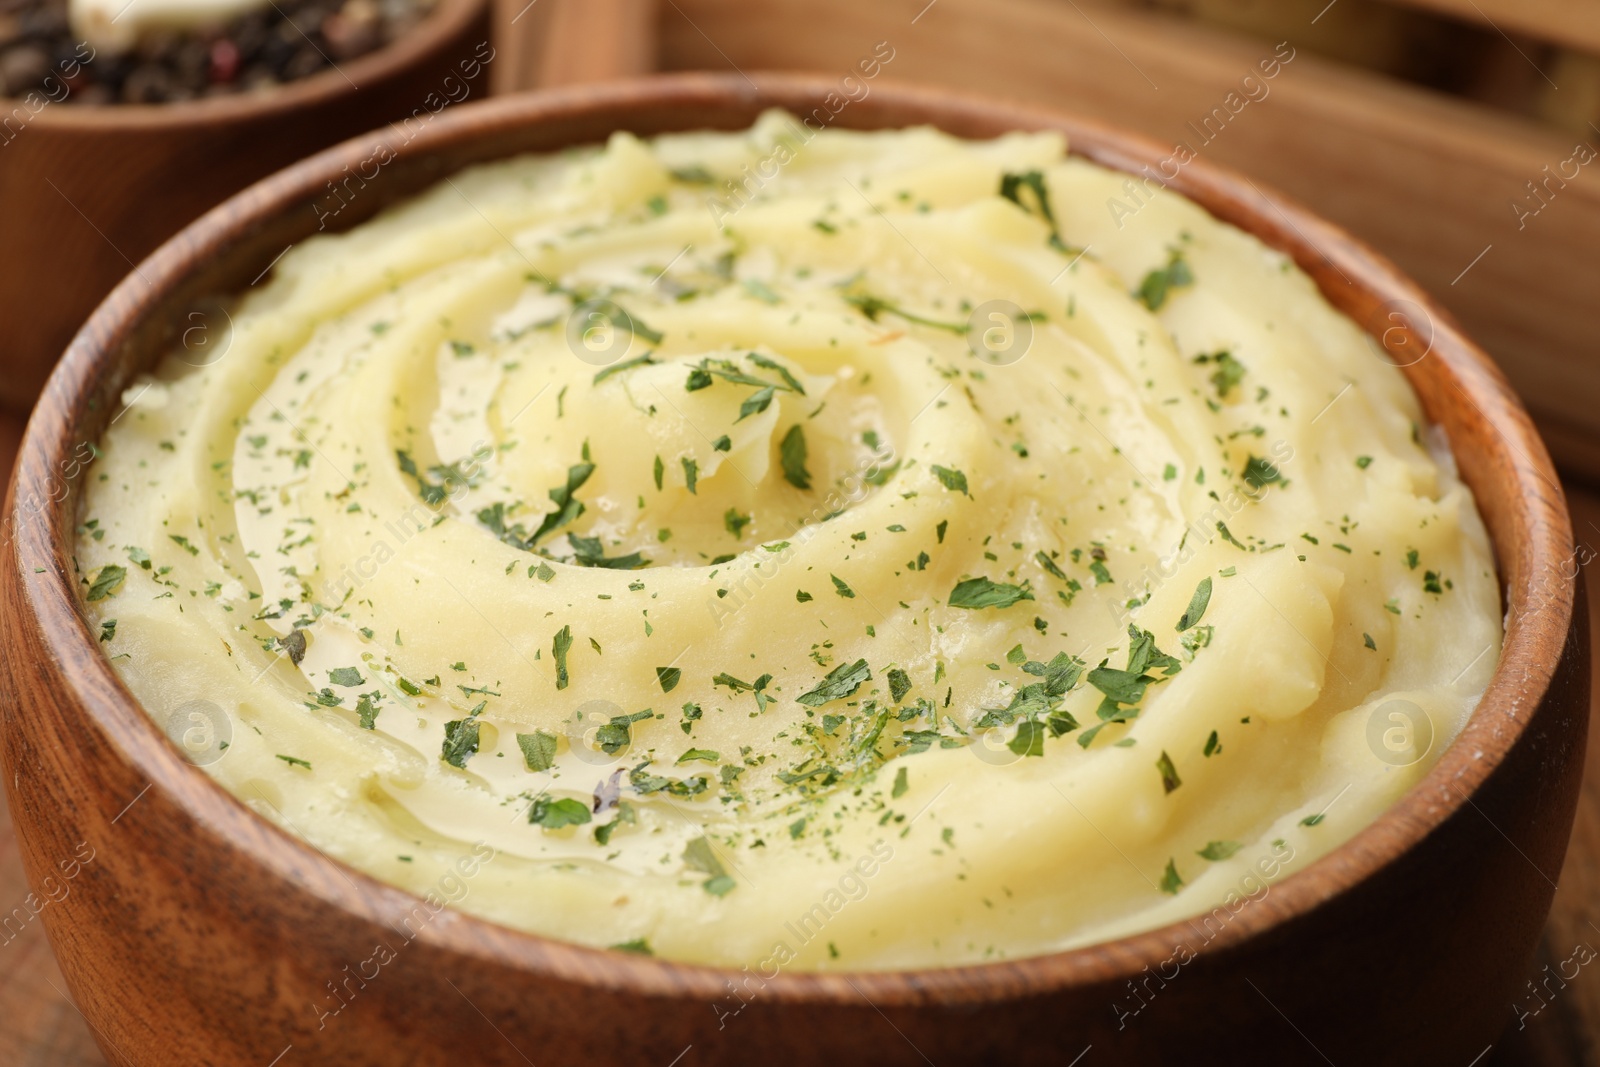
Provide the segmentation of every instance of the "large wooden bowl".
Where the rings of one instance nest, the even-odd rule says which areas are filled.
[[[82,106],[0,98],[0,327],[0,407],[26,414],[70,338],[97,304],[142,259],[183,226],[248,184],[330,145],[389,121],[425,125],[453,101],[488,95],[492,55],[488,0],[437,0],[436,7],[419,25],[383,49],[270,91],[161,105]],[[463,62],[483,66],[473,79],[464,78]]]
[[[1497,370],[1451,321],[1385,260],[1297,206],[1201,161],[1185,167],[1174,185],[1213,213],[1291,254],[1336,304],[1398,353],[1427,354],[1405,368],[1431,419],[1445,429],[1494,539],[1509,614],[1503,658],[1472,721],[1415,790],[1349,842],[1245,907],[1209,941],[1189,922],[1081,950],[1001,963],[901,973],[755,975],[605,952],[523,934],[425,903],[335,862],[252,813],[185,760],[136,704],[94,642],[74,593],[73,526],[83,475],[73,456],[100,435],[126,383],[176,341],[191,307],[211,293],[245,288],[285,246],[316,231],[312,206],[329,178],[370,155],[380,138],[367,136],[331,149],[246,190],[174,237],[115,290],[71,344],[28,430],[9,514],[17,529],[1,560],[6,781],[31,880],[40,893],[56,888],[42,915],[74,996],[116,1065],[421,1064],[1071,1064],[1154,1063],[1470,1064],[1498,1036],[1523,985],[1566,847],[1583,758],[1589,665],[1567,509],[1545,450]],[[686,75],[493,101],[452,111],[399,151],[341,228],[472,163],[599,140],[611,132],[743,127],[772,104],[808,113],[836,86],[828,79]],[[1079,154],[1129,171],[1166,158],[1169,148],[1069,117],[880,84],[834,120],[861,129],[927,122],[975,138],[1015,128],[1059,128]]]

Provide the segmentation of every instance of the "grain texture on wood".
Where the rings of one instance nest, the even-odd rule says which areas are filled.
[[[1315,24],[1286,43],[1295,56],[1271,80],[1262,80],[1259,64],[1275,58],[1273,45],[1157,14],[1040,0],[908,0],[872,4],[843,0],[776,0],[756,6],[737,0],[677,0],[662,13],[662,69],[821,71],[842,79],[883,40],[895,51],[882,76],[1005,96],[1031,105],[1057,107],[1151,135],[1170,147],[1184,141],[1207,160],[1237,167],[1255,181],[1282,189],[1392,258],[1461,321],[1471,336],[1495,355],[1536,418],[1570,428],[1556,438],[1558,461],[1592,479],[1600,479],[1600,458],[1593,448],[1563,446],[1600,435],[1600,346],[1589,326],[1600,268],[1600,166],[1563,165],[1575,154],[1572,138],[1489,110],[1320,59],[1296,44],[1315,39]],[[1545,166],[1557,175],[1536,199],[1526,183],[1546,181]]]
[[[388,122],[426,123],[451,100],[488,95],[488,69],[468,79],[462,66],[490,59],[487,0],[442,0],[436,10],[410,33],[384,49],[266,93],[171,104],[86,107],[52,104],[6,129],[0,151],[0,229],[6,252],[0,259],[0,323],[4,324],[5,346],[0,355],[0,407],[26,413],[65,345],[101,299],[151,251],[187,223],[242,187],[321,148]],[[330,191],[323,213],[340,203]]]
[[[1390,2],[1445,15],[1507,34],[1532,36],[1540,41],[1600,53],[1600,6],[1586,0],[1388,0]],[[1529,42],[1524,41],[1520,47],[1528,48]]]
[[[4,796],[0,796],[0,911],[0,1038],[0,1062],[12,1067],[101,1067],[105,1062],[82,1015],[73,1007],[38,914],[53,904],[28,888]]]
[[[4,472],[7,482],[14,463],[26,423],[26,416],[0,408],[0,472]]]
[[[85,842],[96,850],[66,899],[42,913],[72,993],[118,1066],[196,1062],[255,1067],[288,1053],[287,1063],[670,1063],[692,1045],[697,1064],[767,1064],[922,1063],[929,1047],[941,1063],[1061,1064],[1093,1044],[1096,1063],[1235,1062],[1238,1034],[1261,1034],[1277,1063],[1467,1063],[1498,1036],[1547,914],[1577,798],[1589,699],[1587,624],[1564,563],[1573,553],[1566,505],[1543,446],[1497,371],[1428,298],[1381,257],[1297,205],[1206,162],[1188,166],[1174,185],[1209,210],[1290,254],[1334,304],[1376,334],[1391,327],[1386,311],[1400,300],[1434,321],[1429,356],[1405,369],[1430,417],[1447,432],[1494,542],[1510,615],[1503,655],[1479,711],[1416,788],[1350,841],[1205,932],[1183,923],[1070,953],[908,974],[771,974],[727,1026],[713,1007],[740,973],[585,948],[510,931],[424,902],[332,861],[256,816],[181,757],[129,695],[86,628],[70,563],[78,483],[49,492],[64,456],[101,433],[124,386],[170,346],[196,293],[241,288],[285,245],[315,232],[306,204],[377,142],[363,137],[272,177],[191,226],[117,289],[69,349],[25,438],[12,511],[18,534],[0,556],[4,774],[30,879],[36,887]],[[602,139],[613,130],[743,129],[768,106],[812,114],[834,89],[829,79],[684,76],[515,97],[454,110],[421,132],[337,222],[343,228],[471,163]],[[991,136],[1010,129],[1057,129],[1097,162],[1133,171],[1162,159],[1164,146],[1067,116],[882,85],[834,119],[857,129],[930,122],[963,136]],[[1168,962],[1181,942],[1195,955],[1139,1024],[1122,1027],[1111,1007],[1132,979]],[[372,958],[381,943],[393,957],[346,1001],[328,1001],[327,984]]]
[[[496,93],[607,81],[644,74],[656,69],[658,0],[496,0],[496,38],[511,60],[497,72]]]
[[[1581,965],[1580,946],[1589,954],[1600,954],[1600,730],[1591,729],[1586,773],[1567,860],[1561,873],[1538,962],[1523,977],[1516,1003],[1523,1017],[1513,1033],[1528,1032],[1531,1043],[1545,1044],[1561,1050],[1565,1062],[1586,1067],[1600,1067],[1600,955]],[[1600,597],[1594,596],[1600,569],[1600,492],[1581,487],[1570,494],[1578,549],[1575,561],[1581,565],[1591,588],[1590,607],[1592,624],[1600,631]],[[1599,693],[1594,706],[1600,712]]]

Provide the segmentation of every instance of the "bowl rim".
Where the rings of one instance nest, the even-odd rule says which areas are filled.
[[[379,85],[426,59],[441,41],[455,38],[488,4],[491,0],[434,0],[432,9],[410,29],[386,45],[342,64],[336,63],[309,76],[265,89],[162,104],[111,104],[88,106],[70,106],[52,101],[31,117],[25,126],[46,126],[68,131],[157,130],[248,121],[321,106],[345,96],[358,96],[365,86]],[[26,96],[0,96],[0,115],[22,103]]]
[[[1570,520],[1554,466],[1521,406],[1492,362],[1433,301],[1383,257],[1291,200],[1205,159],[1194,159],[1168,185],[1208,211],[1291,255],[1331,300],[1329,287],[1357,276],[1374,293],[1414,304],[1431,318],[1430,370],[1405,372],[1424,402],[1449,386],[1468,401],[1465,429],[1496,435],[1483,463],[1504,469],[1506,521],[1523,536],[1516,544],[1494,543],[1506,610],[1501,657],[1479,707],[1426,776],[1361,831],[1312,863],[1271,883],[1271,891],[1234,914],[1202,951],[1227,950],[1293,921],[1400,860],[1464,806],[1512,750],[1550,689],[1573,618],[1576,583],[1560,566],[1573,554]],[[258,182],[199,218],[156,250],[110,294],[78,333],[53,373],[22,441],[5,518],[13,532],[7,577],[28,617],[3,624],[36,628],[62,686],[123,759],[187,816],[278,878],[357,921],[392,926],[422,899],[342,863],[251,810],[181,754],[129,692],[92,636],[71,576],[78,489],[71,487],[31,521],[22,501],[40,499],[119,352],[161,298],[261,223],[316,200],[327,177],[386,142],[380,130],[343,142]],[[822,74],[672,74],[498,98],[453,109],[396,152],[414,158],[574,120],[605,118],[617,129],[644,115],[677,115],[652,130],[707,128],[706,111],[730,115],[782,106],[801,114],[837,90],[837,80]],[[763,973],[762,997],[775,1002],[843,1003],[865,995],[874,1006],[983,1003],[1111,982],[1157,967],[1194,934],[1196,917],[1107,941],[1038,956],[919,969]],[[617,953],[521,931],[448,908],[417,936],[437,949],[508,969],[595,988],[659,997],[718,999],[749,970]],[[914,113],[948,130],[1055,129],[1066,133],[1073,154],[1131,173],[1171,154],[1152,139],[1064,113],[943,89],[884,80],[841,126],[894,128],[872,115]],[[455,172],[440,168],[408,197]],[[1257,194],[1248,205],[1237,200],[1246,186]],[[495,149],[480,160],[519,154]]]

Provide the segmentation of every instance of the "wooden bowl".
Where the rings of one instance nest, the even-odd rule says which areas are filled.
[[[1216,215],[1292,255],[1337,305],[1396,351],[1427,352],[1405,369],[1432,420],[1444,428],[1494,541],[1509,613],[1503,658],[1471,723],[1415,789],[1352,840],[1242,909],[1209,940],[1189,922],[1070,952],[992,964],[898,973],[758,975],[595,950],[504,929],[378,883],[259,818],[182,757],[130,695],[96,645],[79,607],[72,556],[82,443],[98,439],[126,383],[175,342],[196,300],[247,286],[284,247],[316,231],[312,204],[329,178],[373,153],[375,134],[337,146],[249,188],[174,237],[117,288],[78,335],[50,381],[25,439],[9,517],[17,529],[1,560],[6,783],[33,886],[68,885],[41,913],[67,980],[113,1064],[747,1064],[1072,1064],[1161,1063],[1469,1064],[1500,1034],[1523,984],[1566,848],[1584,752],[1589,660],[1568,512],[1546,452],[1499,373],[1446,315],[1381,257],[1289,202],[1203,161],[1186,166],[1174,186]],[[471,163],[600,140],[609,133],[745,127],[769,105],[809,112],[836,86],[825,78],[684,75],[496,100],[451,111],[404,148],[339,223],[343,228]],[[834,120],[860,129],[930,122],[956,134],[982,138],[1015,128],[1063,130],[1077,154],[1130,171],[1167,157],[1168,148],[1076,119],[881,83]]]
[[[159,105],[87,106],[0,98],[0,311],[7,342],[0,351],[0,406],[25,414],[68,341],[103,297],[159,244],[208,209],[249,184],[316,151],[390,121],[424,125],[464,90],[444,80],[452,76],[476,98],[489,94],[489,0],[437,0],[436,7],[419,25],[383,49],[265,92]],[[463,62],[483,67],[472,79],[463,78]]]

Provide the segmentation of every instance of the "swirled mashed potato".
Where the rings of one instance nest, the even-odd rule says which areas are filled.
[[[328,853],[401,887],[446,893],[463,910],[562,939],[750,968],[899,968],[1038,954],[1206,912],[1209,929],[1360,829],[1421,776],[1462,727],[1499,658],[1500,602],[1489,545],[1474,505],[1401,375],[1286,257],[1165,191],[1132,213],[1107,211],[1126,178],[1076,159],[1048,132],[969,143],[930,130],[802,135],[792,119],[772,114],[746,133],[677,135],[478,166],[347,234],[304,241],[232,309],[228,334],[190,345],[129,390],[92,473],[77,555],[88,613],[132,692],[243,801]]]

